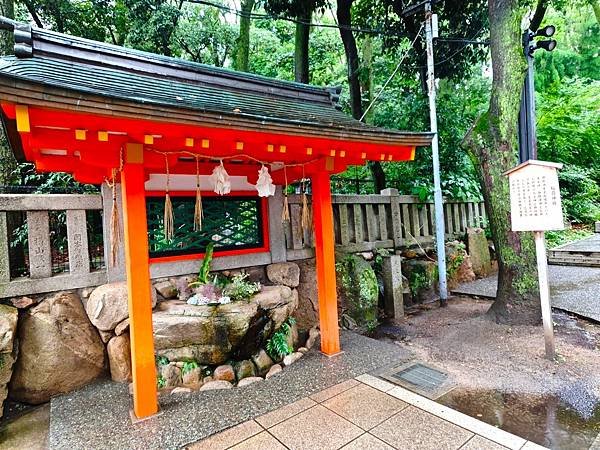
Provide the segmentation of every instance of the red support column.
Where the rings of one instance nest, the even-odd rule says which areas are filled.
[[[321,335],[321,351],[329,356],[340,352],[335,265],[333,212],[332,208],[329,173],[325,171],[320,171],[311,176],[312,186],[312,202],[315,239],[315,250],[319,305],[319,315]]]
[[[151,291],[152,286],[150,282],[145,190],[144,185],[145,179],[143,163],[143,147],[129,144],[127,148],[126,160],[121,174],[126,272],[127,278],[133,384],[134,415],[139,419],[155,414],[158,410],[156,386],[156,375],[152,320]]]

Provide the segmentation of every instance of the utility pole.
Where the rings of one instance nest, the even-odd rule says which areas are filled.
[[[434,182],[434,200],[436,247],[438,269],[440,304],[446,306],[448,297],[447,284],[445,240],[445,230],[440,171],[439,150],[436,104],[435,68],[433,50],[433,39],[438,37],[437,15],[432,13],[432,6],[439,0],[427,0],[406,8],[401,13],[404,18],[424,10],[425,14],[426,43],[427,47],[427,80],[430,114],[430,129],[433,134],[432,145],[433,174]]]
[[[434,205],[435,213],[436,245],[438,265],[439,287],[440,302],[442,306],[446,305],[448,297],[447,286],[445,239],[445,230],[440,170],[438,128],[437,123],[436,96],[435,75],[434,70],[433,39],[437,37],[438,32],[437,27],[437,15],[432,14],[432,6],[430,0],[424,3],[425,13],[425,20],[427,48],[427,71],[428,75],[427,80],[430,114],[430,127],[433,137],[431,146],[432,150],[434,189]]]

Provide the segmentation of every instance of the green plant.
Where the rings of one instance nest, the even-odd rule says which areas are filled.
[[[234,275],[229,284],[225,285],[223,291],[223,295],[230,297],[232,301],[246,300],[262,290],[259,282],[251,282],[247,281],[248,275],[246,274],[237,274],[239,275]]]
[[[166,385],[166,381],[162,375],[158,375],[157,378],[157,388],[159,389],[163,389]]]
[[[209,277],[210,267],[213,257],[214,245],[213,241],[207,245],[204,257],[201,264],[198,276],[197,281],[190,284],[190,286],[195,285],[205,284],[209,283]]]
[[[458,270],[464,261],[465,255],[465,251],[466,247],[464,243],[458,242],[454,247],[454,251],[447,256],[447,266],[446,271],[448,279],[452,279],[456,274]]]
[[[431,280],[429,280],[427,276],[424,272],[415,271],[411,273],[409,283],[409,287],[413,298],[417,297],[420,291],[429,288],[431,285]]]
[[[289,317],[271,337],[267,342],[266,347],[267,352],[273,359],[277,360],[292,353],[293,349],[289,343],[289,339],[293,324],[295,324],[295,319]]]
[[[169,364],[169,359],[164,356],[156,356],[156,363],[158,367],[164,366]]]
[[[199,367],[198,363],[195,361],[188,361],[184,362],[182,370],[182,375],[184,375]]]

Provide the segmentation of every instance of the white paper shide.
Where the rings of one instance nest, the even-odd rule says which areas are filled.
[[[219,165],[214,168],[211,176],[210,177],[210,181],[213,185],[213,191],[219,195],[225,195],[231,193],[231,185],[230,178],[224,166],[222,160]]]
[[[269,173],[267,167],[263,166],[258,171],[259,176],[256,184],[256,188],[258,192],[259,197],[263,197],[274,196],[276,188],[272,181],[272,178]]]

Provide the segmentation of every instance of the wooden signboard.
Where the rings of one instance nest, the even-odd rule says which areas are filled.
[[[533,160],[529,160],[504,173],[509,177],[512,231],[533,231],[535,240],[541,305],[544,329],[546,357],[552,361],[555,356],[555,349],[552,316],[548,280],[548,269],[544,234],[545,230],[559,230],[564,228],[558,177],[558,170],[562,168],[562,164]]]

